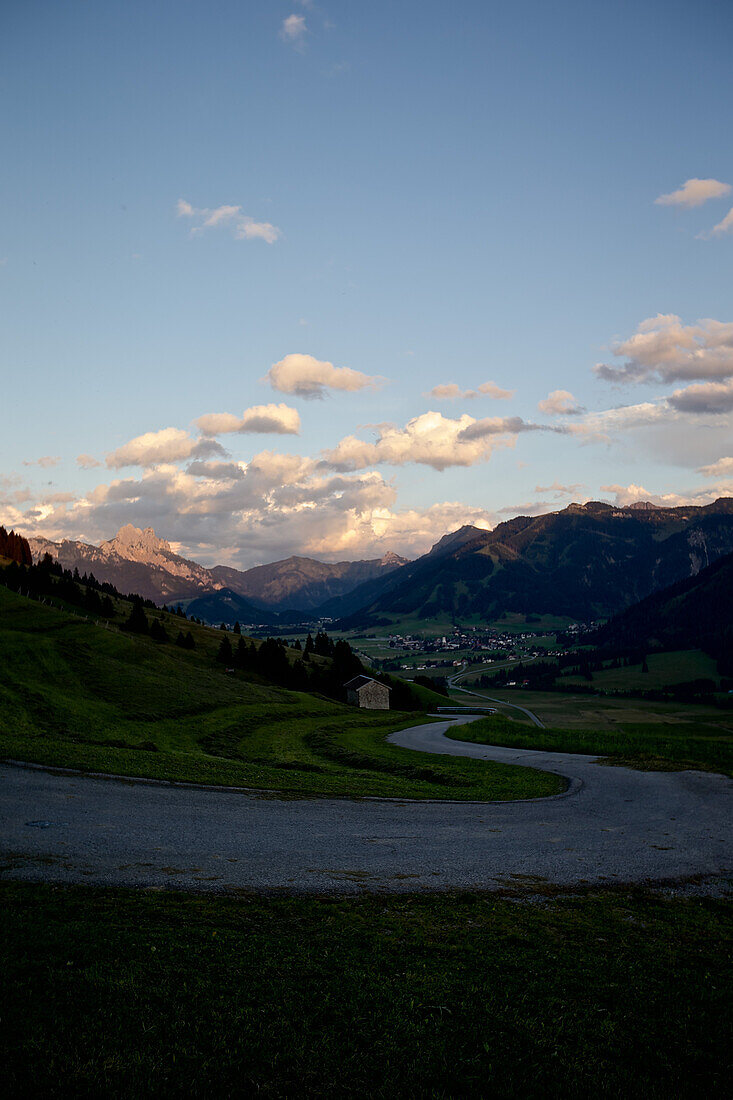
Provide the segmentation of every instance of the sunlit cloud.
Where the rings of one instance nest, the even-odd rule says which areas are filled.
[[[191,228],[191,235],[197,235],[208,229],[224,227],[230,229],[235,239],[244,240],[262,239],[269,244],[275,243],[282,234],[279,228],[268,222],[257,221],[249,215],[244,214],[241,205],[225,205],[215,208],[196,208],[185,200],[179,199],[177,203],[177,216],[186,218],[195,219],[198,223]]]
[[[158,431],[145,433],[131,440],[106,456],[106,466],[112,468],[122,468],[128,466],[150,467],[196,457],[202,458],[226,454],[223,447],[213,439],[196,439],[183,429],[169,427]]]
[[[679,317],[673,314],[659,315],[641,322],[633,336],[612,345],[613,356],[626,361],[619,364],[599,364],[594,368],[597,375],[607,381],[625,383],[657,381],[665,383],[689,380],[719,380],[733,375],[733,323],[726,323],[711,319],[702,319],[694,325],[684,325]]]
[[[45,469],[55,467],[61,460],[60,456],[45,455],[35,460],[23,460],[22,465],[27,467],[36,466]]]
[[[724,235],[733,231],[733,206],[722,220],[714,226],[711,230],[706,233],[698,234],[703,239],[709,239],[713,237]]]
[[[498,400],[507,400],[514,396],[514,391],[503,389],[491,380],[480,385],[475,389],[462,389],[455,383],[437,385],[424,396],[438,400],[474,399],[484,396]]]
[[[497,447],[512,446],[516,435],[524,431],[536,430],[539,426],[525,423],[520,417],[475,419],[467,414],[457,418],[447,418],[437,412],[431,411],[410,420],[403,428],[388,424],[376,426],[377,438],[375,442],[364,441],[352,435],[341,440],[336,447],[323,452],[322,464],[335,469],[348,470],[362,469],[381,464],[401,466],[410,463],[427,465],[437,470],[443,470],[452,466],[471,466],[487,459]]]
[[[570,391],[559,389],[550,392],[546,398],[538,402],[538,409],[542,412],[548,415],[568,415],[575,416],[580,414],[585,411],[583,406],[581,406]]]
[[[103,464],[93,456],[85,453],[78,455],[76,459],[77,465],[82,469],[90,469],[98,467]]]
[[[669,404],[678,411],[690,413],[717,415],[733,411],[733,379],[723,382],[710,382],[686,387],[674,391],[668,399]]]
[[[205,414],[196,420],[195,424],[204,435],[211,436],[230,433],[256,433],[299,434],[301,423],[297,410],[281,403],[255,406],[248,408],[241,417],[226,413]]]
[[[731,185],[712,178],[703,179],[697,178],[691,178],[686,181],[680,189],[661,195],[653,201],[659,205],[672,205],[690,208],[699,206],[712,199],[719,198],[731,193]]]
[[[310,399],[322,399],[328,390],[353,392],[368,388],[376,388],[385,381],[380,377],[367,375],[359,371],[346,367],[335,367],[332,362],[319,360],[309,354],[291,353],[273,365],[263,379],[278,391]]]

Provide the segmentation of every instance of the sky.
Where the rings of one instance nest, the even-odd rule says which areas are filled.
[[[555,511],[574,501],[705,503],[733,493],[733,68],[730,64],[733,7],[728,0],[506,0],[423,1],[282,0],[6,0],[0,4],[0,522],[25,534],[100,542],[126,523],[152,527],[178,551],[203,563],[249,566],[299,553],[332,561],[421,552],[466,522],[487,528],[515,515]]]

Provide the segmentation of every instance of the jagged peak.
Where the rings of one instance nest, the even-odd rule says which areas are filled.
[[[101,549],[116,552],[124,556],[134,549],[150,552],[162,551],[171,552],[170,544],[165,540],[158,537],[152,527],[141,529],[131,524],[127,524],[120,528],[114,538],[101,544]]]
[[[409,559],[407,559],[391,551],[387,551],[380,560],[380,564],[384,566],[393,565],[402,565],[407,564]]]

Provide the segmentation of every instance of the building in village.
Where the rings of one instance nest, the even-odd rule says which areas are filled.
[[[369,709],[390,709],[390,688],[384,684],[365,675],[360,675],[347,682],[344,686],[346,691],[348,704]]]

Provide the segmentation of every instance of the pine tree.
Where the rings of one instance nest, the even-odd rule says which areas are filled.
[[[123,628],[128,631],[143,634],[147,634],[149,630],[148,622],[143,607],[142,601],[136,598],[133,602],[129,617]]]
[[[233,633],[236,635],[241,635],[241,631],[240,622],[236,621],[233,628]]]
[[[232,649],[228,634],[225,634],[221,641],[217,655],[217,661],[226,665],[231,665],[233,656]]]

